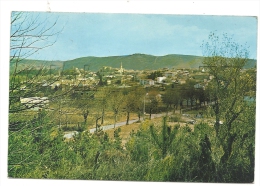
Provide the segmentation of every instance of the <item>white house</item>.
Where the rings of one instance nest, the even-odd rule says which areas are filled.
[[[162,76],[164,77],[157,77],[157,81],[158,83],[162,83],[164,79],[165,81],[166,77]]]
[[[32,97],[24,98],[20,97],[20,100],[21,104],[22,104],[29,108],[36,108],[34,107],[40,108],[47,107],[49,105],[49,101],[48,97]]]
[[[154,80],[150,79],[141,79],[140,82],[141,85],[150,85],[150,86],[154,85]]]

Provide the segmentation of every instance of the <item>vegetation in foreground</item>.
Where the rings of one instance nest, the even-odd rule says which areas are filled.
[[[17,135],[10,135],[9,140],[9,152],[13,152],[9,156],[9,173],[9,177],[18,178],[34,178],[67,179],[105,180],[159,181],[188,182],[227,182],[246,183],[254,181],[254,121],[249,119],[246,114],[244,116],[248,123],[238,122],[232,131],[239,131],[233,145],[232,151],[226,163],[222,163],[225,152],[221,138],[217,138],[214,128],[205,123],[196,124],[193,130],[189,125],[181,126],[177,124],[173,126],[168,126],[166,116],[158,125],[149,120],[139,124],[138,130],[131,132],[128,140],[123,147],[120,128],[112,129],[114,136],[110,137],[106,132],[102,131],[92,134],[88,132],[82,132],[72,140],[64,141],[63,136],[56,127],[46,124],[48,118],[35,122],[33,127],[28,126]],[[219,130],[225,130],[222,125]],[[34,128],[36,124],[39,128]]]

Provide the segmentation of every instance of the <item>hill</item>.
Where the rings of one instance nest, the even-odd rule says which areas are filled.
[[[53,61],[37,60],[29,59],[25,59],[21,61],[20,60],[18,67],[20,68],[18,69],[23,69],[27,67],[33,67],[37,69],[42,68],[43,66],[47,68],[49,68],[52,64],[52,67],[50,68],[55,69],[53,68],[59,69],[63,67],[64,61]],[[10,67],[11,71],[15,66],[15,63],[13,59],[13,62],[10,62]]]
[[[109,66],[113,68],[120,68],[121,62],[124,69],[141,70],[154,70],[162,68],[198,68],[202,61],[203,57],[196,56],[182,55],[177,55],[155,56],[143,54],[131,54],[133,55],[121,56],[99,57],[84,57],[64,62],[64,69],[68,69],[74,67],[80,68],[84,68],[84,65],[88,65],[91,71],[96,71],[103,66]]]
[[[163,56],[157,56],[142,54],[133,54],[131,55],[119,56],[97,57],[89,56],[91,57],[85,57],[77,58],[72,60],[64,61],[53,61],[31,60],[25,60],[20,63],[24,66],[27,65],[41,66],[42,65],[48,66],[52,65],[56,65],[51,68],[58,68],[69,69],[75,67],[80,69],[84,69],[84,66],[88,66],[89,70],[94,71],[98,70],[104,66],[109,66],[113,68],[120,68],[121,62],[124,69],[141,70],[155,70],[163,68],[197,68],[202,65],[203,57],[199,56],[185,55],[172,54]],[[250,59],[249,62],[245,68],[253,68],[256,64],[256,60]]]

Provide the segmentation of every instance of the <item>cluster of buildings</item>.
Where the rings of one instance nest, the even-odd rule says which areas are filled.
[[[141,78],[139,81],[141,85],[148,87],[151,86],[167,85],[176,84],[181,84],[179,85],[185,84],[189,79],[197,83],[194,86],[194,88],[200,88],[205,89],[205,88],[209,82],[210,81],[213,79],[213,76],[208,75],[205,71],[194,70],[188,69],[190,70],[184,69],[171,69],[171,70],[167,68],[162,70],[162,76],[157,77],[154,79]]]
[[[193,88],[202,88],[204,89],[207,84],[213,77],[208,76],[204,71],[199,71],[188,69],[174,69],[164,68],[159,70],[161,75],[161,76],[150,79],[147,78],[150,73],[154,72],[154,70],[128,70],[124,69],[121,62],[120,68],[114,68],[106,66],[103,67],[97,72],[86,71],[82,69],[74,68],[75,74],[73,75],[57,75],[57,81],[51,82],[51,83],[46,80],[39,82],[43,89],[49,89],[51,90],[60,89],[64,90],[73,88],[81,90],[82,89],[90,89],[98,85],[105,85],[117,87],[139,85],[146,87],[159,87],[162,85],[181,84],[185,84],[187,80],[192,79],[198,83]],[[47,105],[48,99],[47,97],[31,97],[29,98],[21,98],[21,104],[29,105],[39,101],[43,104]],[[24,86],[20,89],[27,89]],[[100,80],[102,83],[100,84]]]

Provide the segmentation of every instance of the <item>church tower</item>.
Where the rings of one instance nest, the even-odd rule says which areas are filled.
[[[124,70],[122,66],[122,62],[121,61],[121,66],[119,72],[121,75],[123,74]]]

